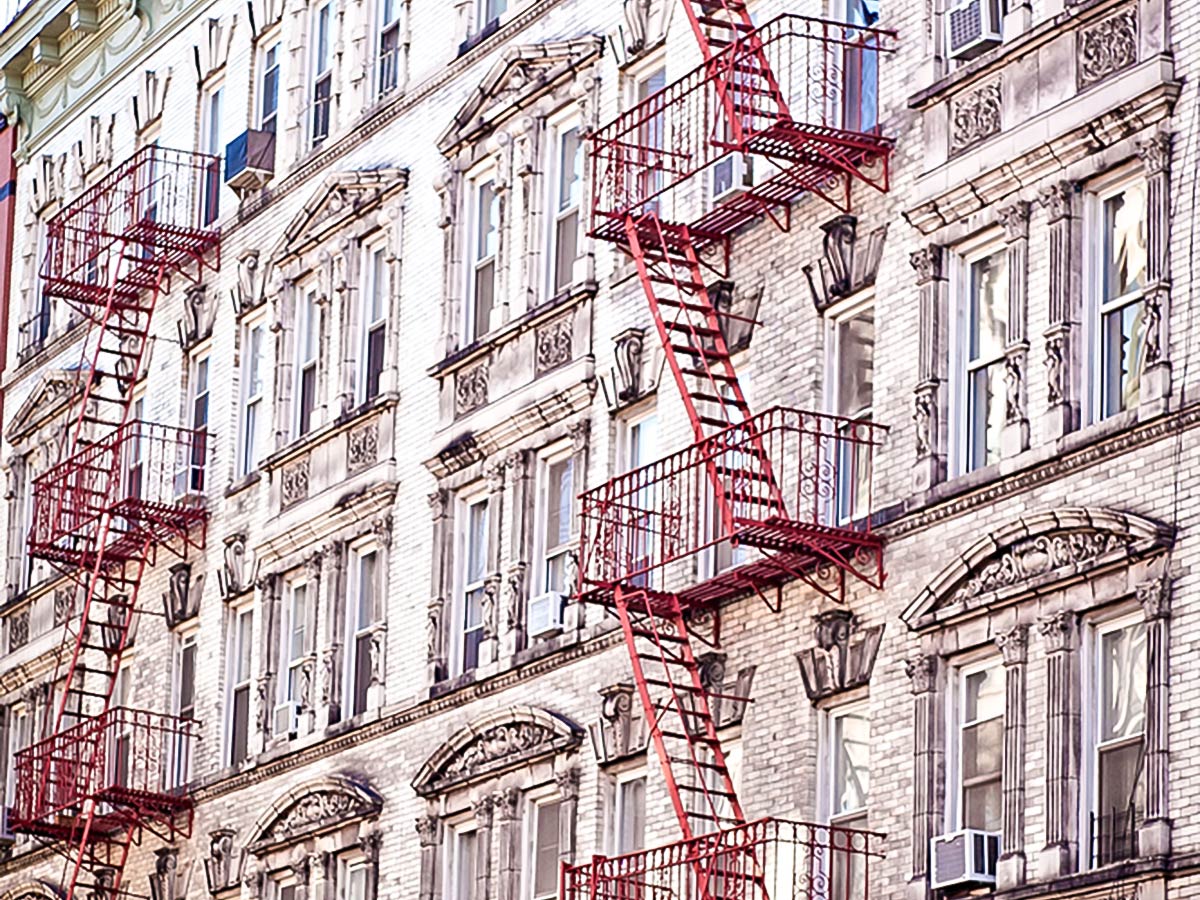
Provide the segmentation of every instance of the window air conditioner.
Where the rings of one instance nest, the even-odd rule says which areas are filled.
[[[294,735],[298,732],[299,716],[299,703],[295,701],[286,701],[275,705],[273,719],[273,731],[276,736]]]
[[[968,0],[947,9],[946,18],[948,55],[953,59],[964,60],[971,59],[998,45],[1002,40],[1000,7],[998,0]]]
[[[562,628],[562,615],[565,599],[564,594],[554,591],[549,591],[532,598],[529,603],[528,612],[528,635],[534,639],[560,632]]]
[[[742,153],[734,151],[723,157],[712,166],[712,197],[715,202],[740,194],[754,186],[754,159]]]
[[[999,833],[982,831],[974,829],[964,829],[933,838],[931,842],[931,888],[938,889],[974,884],[994,884],[1000,839]]]

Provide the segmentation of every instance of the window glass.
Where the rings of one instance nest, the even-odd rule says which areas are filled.
[[[554,897],[557,891],[559,868],[559,821],[561,802],[555,801],[536,805],[533,854],[533,895],[536,900]]]
[[[265,327],[261,322],[249,327],[245,333],[243,348],[243,406],[241,427],[242,437],[241,455],[239,461],[239,474],[246,475],[253,471],[257,464],[257,444],[263,397],[263,350]]]
[[[566,593],[571,586],[566,583],[568,560],[574,529],[574,519],[572,513],[574,495],[574,458],[569,456],[545,463],[545,491],[542,495],[545,503],[544,542],[544,558],[545,562],[544,583],[545,589]]]
[[[968,293],[966,375],[967,469],[972,470],[996,462],[1000,457],[1000,441],[1005,419],[1004,349],[1008,339],[1008,287],[1007,254],[1004,249],[970,263]]]
[[[461,624],[461,671],[467,671],[479,665],[479,651],[483,636],[483,605],[487,564],[488,516],[488,502],[484,500],[467,505],[465,512],[463,547],[463,579],[464,591]]]
[[[1098,639],[1098,662],[1099,716],[1096,747],[1096,854],[1101,863],[1129,857],[1136,852],[1135,833],[1144,812],[1144,743],[1147,666],[1146,625],[1140,621],[1124,627],[1103,632]]]
[[[962,676],[961,769],[961,816],[962,826],[997,832],[1001,825],[1001,782],[1005,693],[1003,668],[997,665]]]
[[[260,130],[275,133],[277,120],[280,67],[280,44],[276,41],[262,53],[262,62],[260,114]]]
[[[477,836],[474,830],[452,832],[448,870],[449,882],[447,894],[450,900],[474,900],[477,895],[476,889],[477,859]]]
[[[1102,230],[1103,234],[1100,311],[1100,363],[1101,415],[1108,416],[1137,405],[1140,395],[1140,379],[1146,336],[1146,325],[1141,293],[1144,286],[1147,255],[1146,236],[1147,201],[1144,184],[1134,184],[1102,202]]]
[[[557,159],[558,175],[556,209],[554,275],[553,289],[556,294],[571,284],[575,259],[578,255],[579,212],[583,186],[583,145],[578,128],[572,128],[559,134]]]
[[[833,717],[833,743],[834,747],[833,784],[834,789],[832,815],[836,818],[859,813],[866,808],[870,784],[870,737],[869,720],[864,713],[847,712]]]
[[[615,834],[615,853],[621,855],[643,849],[645,845],[645,794],[646,780],[645,775],[618,781],[616,787],[614,818]]]
[[[494,188],[494,184],[490,179],[477,185],[475,195],[475,218],[473,292],[473,304],[471,312],[471,339],[477,339],[488,332],[495,299],[496,255],[498,249],[500,208],[499,197]]]

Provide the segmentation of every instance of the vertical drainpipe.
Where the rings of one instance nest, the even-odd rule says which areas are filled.
[[[0,372],[4,371],[7,361],[8,336],[10,316],[12,312],[10,305],[11,275],[14,255],[16,182],[15,159],[17,127],[0,114]],[[0,387],[0,431],[4,423],[4,393]]]

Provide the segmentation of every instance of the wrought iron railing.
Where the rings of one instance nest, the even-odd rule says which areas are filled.
[[[683,592],[696,581],[693,569],[671,565],[681,560],[723,546],[734,564],[739,546],[786,550],[795,539],[832,548],[844,539],[856,540],[870,533],[872,456],[885,428],[873,423],[777,406],[651,464],[622,474],[582,495],[581,530],[583,593],[585,600],[619,585]]]
[[[44,346],[49,333],[51,321],[50,311],[48,305],[31,316],[18,324],[18,360],[23,363],[39,352]]]
[[[679,218],[674,202],[695,205],[695,193],[684,190],[675,198],[675,187],[735,152],[749,152],[772,158],[793,175],[779,174],[778,190],[811,188],[815,172],[844,171],[859,166],[891,146],[877,134],[877,88],[878,56],[894,51],[895,33],[857,25],[787,14],[757,29],[756,40],[747,36],[597,131],[593,138],[593,232],[603,237],[618,233],[620,219],[654,201],[668,218]],[[773,95],[767,87],[773,81],[779,88]]]
[[[882,857],[882,834],[828,826],[769,818],[661,847],[613,857],[596,856],[587,864],[563,866],[561,900],[809,900],[866,900],[872,864]]]

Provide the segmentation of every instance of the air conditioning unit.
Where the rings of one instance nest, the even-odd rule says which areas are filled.
[[[1002,24],[999,0],[969,0],[963,3],[950,7],[946,14],[947,45],[950,58],[961,60],[971,59],[998,45],[1002,39]]]
[[[561,592],[549,591],[532,598],[529,603],[528,610],[527,628],[529,636],[535,639],[557,633],[562,630],[562,613],[565,601],[565,597]]]
[[[754,187],[754,159],[740,152],[732,152],[714,163],[711,170],[712,183],[711,187],[713,200],[718,201],[739,194]]]
[[[1000,846],[1000,837],[999,833],[970,829],[963,829],[933,838],[931,842],[931,888],[938,889],[975,884],[996,884],[996,867]]]
[[[273,719],[273,733],[277,736],[294,735],[298,732],[299,724],[299,703],[294,701],[286,701],[275,705]]]
[[[258,189],[264,186],[274,175],[276,136],[273,132],[254,130],[249,130],[240,135],[227,145],[225,155],[225,183],[235,190]]]

